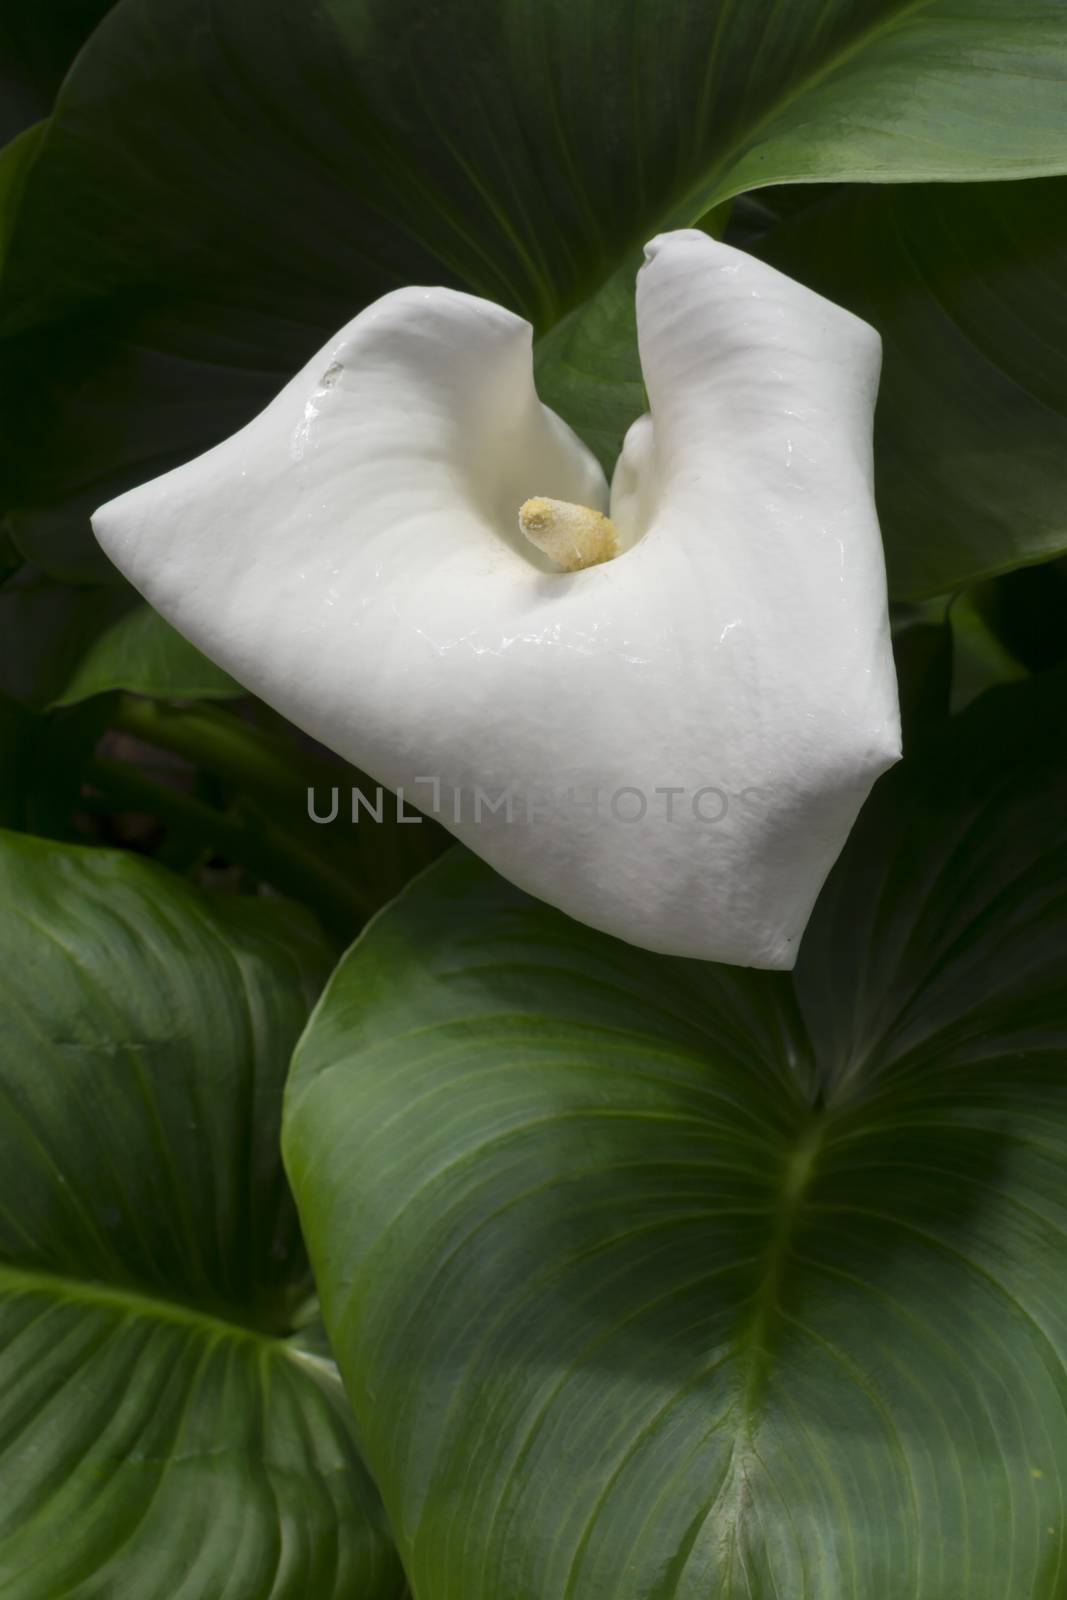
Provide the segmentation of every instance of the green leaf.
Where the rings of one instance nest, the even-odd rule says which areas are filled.
[[[0,690],[12,697],[42,708],[72,705],[114,689],[167,698],[232,698],[244,693],[237,684],[204,657],[129,588],[75,589],[45,580],[11,586],[0,593]]]
[[[287,1102],[284,1147],[340,1363],[418,1600],[888,1600],[1055,1600],[1067,1566],[1067,1160],[1067,682],[1055,674],[986,695],[925,754],[882,780],[821,898],[793,978],[651,956],[566,921],[456,852],[432,869],[370,928],[336,973],[296,1053]]]
[[[361,1464],[337,1372],[304,1317],[311,1280],[277,1149],[280,1100],[288,1056],[326,969],[326,951],[309,923],[284,904],[207,897],[160,870],[122,854],[60,847],[0,834],[0,982],[4,1020],[0,1065],[0,1582],[12,1600],[55,1600],[58,1595],[254,1600],[393,1600],[402,1587],[374,1489]]]
[[[849,307],[879,328],[886,348],[876,435],[877,488],[893,594],[912,599],[1057,554],[1067,545],[1067,182],[1058,180],[1024,184],[897,187],[847,192],[768,235],[759,249],[772,263]]]
[[[692,222],[719,201],[750,188],[782,181],[964,179],[1034,176],[1067,171],[1062,89],[1067,47],[1062,0],[899,0],[804,0],[742,8],[720,3],[667,12],[661,0],[638,0],[625,19],[593,0],[551,7],[520,0],[464,0],[444,13],[427,13],[420,0],[326,0],[295,21],[280,0],[132,0],[100,25],[65,84],[26,198],[13,267],[18,317],[57,300],[153,278],[184,286],[190,272],[225,285],[235,262],[293,305],[331,295],[341,302],[388,281],[414,281],[429,264],[544,321],[553,319],[618,262],[621,249],[673,217]]]
[[[641,259],[636,252],[613,274],[604,288],[565,316],[535,344],[535,380],[540,398],[568,422],[596,455],[609,479],[629,426],[648,409],[637,342],[634,281]]]
[[[989,687],[1026,678],[1026,668],[1016,659],[990,626],[981,608],[981,589],[964,591],[952,600],[947,616],[952,638],[952,710],[961,710]]]
[[[666,7],[663,0],[635,0],[623,19],[601,0],[465,0],[437,9],[416,0],[321,0],[296,12],[278,0],[126,0],[98,27],[67,78],[26,187],[10,258],[3,325],[12,332],[71,313],[12,352],[8,426],[17,449],[8,505],[19,508],[23,548],[47,570],[86,581],[103,572],[85,521],[94,503],[219,439],[268,399],[282,379],[364,303],[402,282],[449,282],[499,300],[529,316],[543,334],[610,285],[645,239],[666,227],[692,223],[742,190],[772,183],[1031,177],[1067,171],[1067,122],[1061,112],[1067,40],[1063,0],[787,0]],[[606,456],[621,434],[618,414],[599,421],[564,376],[545,381]],[[212,347],[211,371],[200,372],[202,344]],[[581,351],[596,356],[588,327]]]

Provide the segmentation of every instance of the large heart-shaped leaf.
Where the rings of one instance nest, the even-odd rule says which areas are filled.
[[[99,577],[84,513],[125,486],[220,438],[279,388],[278,365],[291,372],[364,302],[401,282],[453,282],[509,304],[545,332],[619,280],[630,290],[632,251],[662,227],[690,222],[745,188],[789,181],[1015,178],[1067,171],[1063,84],[1067,47],[1065,0],[766,0],[667,7],[662,0],[637,0],[625,14],[596,0],[549,6],[538,0],[469,0],[429,10],[422,0],[317,0],[296,10],[275,0],[127,0],[101,24],[69,75],[22,192],[7,276],[5,326],[12,330],[108,295],[106,347],[84,311],[20,345],[12,357],[10,429],[18,450],[8,503],[21,509],[20,541],[36,561],[62,576]],[[550,403],[573,387],[569,336],[541,366]],[[589,416],[587,433],[601,449],[614,449],[616,422]],[[188,318],[189,365],[173,361],[174,334]],[[262,319],[253,349],[243,333],[247,318]],[[205,341],[204,304],[213,304],[215,335]],[[1018,518],[1017,546],[1027,559],[1028,524]],[[594,305],[581,345],[604,313]]]
[[[463,855],[447,857],[379,918],[337,972],[297,1052],[287,1101],[286,1152],[342,1369],[419,1600],[987,1600],[1054,1600],[1067,1572],[1067,920],[1067,697],[1062,676],[996,690],[879,785],[816,910],[794,978],[655,958],[592,933],[531,902]]]
[[[536,0],[463,0],[436,14],[418,0],[320,0],[296,14],[279,0],[130,0],[101,24],[68,78],[24,197],[11,268],[17,321],[68,297],[152,278],[185,289],[189,272],[231,292],[234,263],[291,305],[333,296],[338,309],[391,281],[415,281],[430,266],[545,323],[554,319],[650,230],[676,219],[690,221],[717,202],[751,187],[783,181],[1008,178],[1067,171],[1063,86],[1067,39],[1064,0],[833,0],[664,7],[662,0],[636,0],[625,20],[596,0],[547,7]]]
[[[402,1587],[374,1489],[361,1464],[337,1372],[308,1319],[309,1273],[278,1153],[280,1097],[289,1052],[326,968],[327,950],[300,914],[281,904],[208,898],[157,868],[120,854],[67,848],[5,833],[0,836],[0,1103],[0,1589],[13,1600],[125,1596],[146,1600],[392,1600]]]

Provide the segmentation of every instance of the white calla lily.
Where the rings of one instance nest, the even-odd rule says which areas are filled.
[[[150,602],[209,656],[300,727],[440,819],[505,876],[580,920],[653,950],[762,967],[791,967],[810,909],[874,779],[899,757],[899,726],[881,544],[872,495],[871,427],[881,351],[870,327],[755,259],[691,230],[653,241],[637,283],[638,338],[651,412],[631,428],[610,491],[590,451],[535,395],[529,324],[496,305],[449,289],[402,288],[364,310],[243,430],[198,459],[107,504],[93,519],[99,543]]]

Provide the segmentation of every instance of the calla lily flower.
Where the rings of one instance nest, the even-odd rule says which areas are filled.
[[[630,428],[610,487],[590,451],[535,393],[529,324],[497,305],[447,288],[401,288],[361,311],[245,429],[193,461],[107,504],[93,518],[100,545],[145,597],[201,650],[300,727],[441,821],[507,878],[579,920],[651,950],[767,968],[791,968],[811,906],[875,778],[899,757],[899,723],[881,542],[872,493],[872,420],[880,362],[880,339],[868,325],[746,254],[687,229],[654,239],[637,280],[637,322],[649,413]]]

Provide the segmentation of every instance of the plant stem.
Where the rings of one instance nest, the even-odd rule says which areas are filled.
[[[156,817],[168,827],[193,837],[201,848],[212,850],[250,871],[279,890],[311,905],[327,928],[346,941],[353,937],[367,912],[359,892],[344,878],[335,873],[317,856],[266,819],[256,818],[251,825],[237,816],[225,815],[203,802],[145,776],[135,768],[97,757],[85,767],[85,780],[99,793],[106,805],[95,804],[90,796],[83,803],[91,810],[118,808],[145,812]]]
[[[269,792],[299,798],[302,811],[308,787],[317,782],[337,783],[343,770],[310,753],[300,752],[274,734],[248,726],[228,710],[203,704],[181,707],[124,694],[111,725],[146,743],[168,750],[234,784],[254,796]]]

